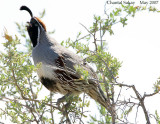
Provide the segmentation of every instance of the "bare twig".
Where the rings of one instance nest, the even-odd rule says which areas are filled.
[[[92,35],[90,33],[78,39],[75,40],[78,41],[83,39],[86,38],[86,37]],[[82,25],[82,24],[81,23],[81,25]]]
[[[140,104],[140,105],[142,108],[147,122],[147,124],[151,124],[150,121],[148,113],[144,104],[144,100],[136,89],[134,85],[132,85],[132,88],[136,95],[139,100]]]
[[[101,21],[100,23],[100,36],[101,48],[103,51],[103,45],[102,36],[102,32]]]
[[[137,123],[137,122],[138,110],[139,106],[138,104],[137,108],[135,120],[135,124]]]
[[[159,124],[159,120],[155,115],[151,114],[149,115],[152,119],[152,117],[156,120],[157,124]]]
[[[53,107],[50,107],[50,112],[51,116],[52,124],[54,124],[54,120],[53,111]],[[52,96],[53,96],[52,92],[50,92],[50,103],[52,106]]]
[[[122,89],[122,87],[120,87],[120,91],[119,92],[115,103],[117,103],[118,100],[120,96]]]
[[[97,33],[96,29],[97,28],[95,28],[93,36],[94,40],[93,42],[95,45],[95,47],[96,53],[98,49],[97,44],[96,31]],[[97,21],[96,19],[96,23],[97,25]]]
[[[90,34],[93,36],[92,32],[88,30],[88,28],[81,23],[79,24],[82,25],[89,33]]]
[[[96,40],[97,42],[96,35],[96,30],[93,32],[95,33],[93,33],[87,29],[87,27],[80,23],[80,25],[81,25],[92,35],[94,39],[93,44],[94,42],[96,51],[98,50]],[[96,21],[96,23],[97,23],[97,22]]]
[[[145,118],[147,122],[147,124],[150,124],[150,121],[148,113],[144,104],[144,98],[142,97],[141,96],[137,90],[136,89],[134,85],[128,85],[120,83],[116,84],[113,85],[116,85],[123,86],[127,87],[132,88],[136,96],[140,103],[141,108],[142,107],[145,117]]]
[[[159,93],[160,91],[160,89],[155,92],[150,94],[148,94],[144,93],[146,94],[144,94],[143,99],[147,98],[145,97],[150,97],[155,95]]]

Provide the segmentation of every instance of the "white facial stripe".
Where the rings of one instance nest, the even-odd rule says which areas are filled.
[[[37,43],[36,46],[34,48],[36,48],[39,45],[39,40],[40,40],[40,33],[41,33],[41,30],[44,30],[44,29],[41,24],[38,21],[36,18],[34,18],[37,22],[39,26],[38,26],[38,37],[37,37]],[[40,26],[40,27],[39,27]]]
[[[39,43],[40,35],[40,28],[38,26],[38,32],[37,43]]]
[[[40,35],[40,28],[38,26],[38,32],[37,43],[35,47],[32,49],[34,49],[39,45]]]

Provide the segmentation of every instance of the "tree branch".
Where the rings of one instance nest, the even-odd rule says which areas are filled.
[[[96,31],[94,31],[94,34],[90,31],[87,29],[87,27],[80,23],[80,25],[81,25],[92,35],[94,39],[93,44],[94,42],[96,51],[98,50],[96,40],[97,42],[96,37]],[[97,23],[97,22],[96,21],[96,23]]]

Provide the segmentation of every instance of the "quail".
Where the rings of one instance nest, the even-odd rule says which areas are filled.
[[[30,9],[26,6],[21,6],[20,10],[24,10],[28,11],[31,17],[31,18],[30,22],[26,22],[28,23],[27,30],[31,41],[33,46],[32,53],[33,60],[35,65],[36,65],[41,62],[41,65],[37,72],[41,82],[46,88],[52,92],[57,93],[55,92],[65,95],[63,96],[72,95],[78,95],[83,92],[87,94],[96,101],[98,102],[108,110],[110,110],[110,108],[109,103],[104,94],[101,88],[99,83],[95,80],[92,79],[97,79],[97,76],[93,69],[86,63],[85,64],[83,60],[79,55],[75,54],[68,49],[60,45],[56,40],[51,38],[47,33],[46,27],[44,23],[38,18],[33,16],[33,15]],[[83,69],[89,72],[89,77],[88,81],[80,80],[81,76],[77,71],[76,71],[75,66],[79,66]]]

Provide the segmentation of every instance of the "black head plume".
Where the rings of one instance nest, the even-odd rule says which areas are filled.
[[[21,5],[20,10],[26,10],[28,13],[29,11],[29,13],[31,17],[30,22],[26,22],[29,24],[25,27],[27,27],[27,30],[30,38],[33,45],[34,48],[39,42],[40,36],[41,38],[41,33],[44,32],[45,34],[46,30],[46,27],[44,23],[38,18],[37,17],[33,17],[32,11],[26,6],[22,6]]]
[[[31,17],[33,17],[32,11],[26,6],[22,6],[21,5],[20,10],[24,10],[28,11]]]

